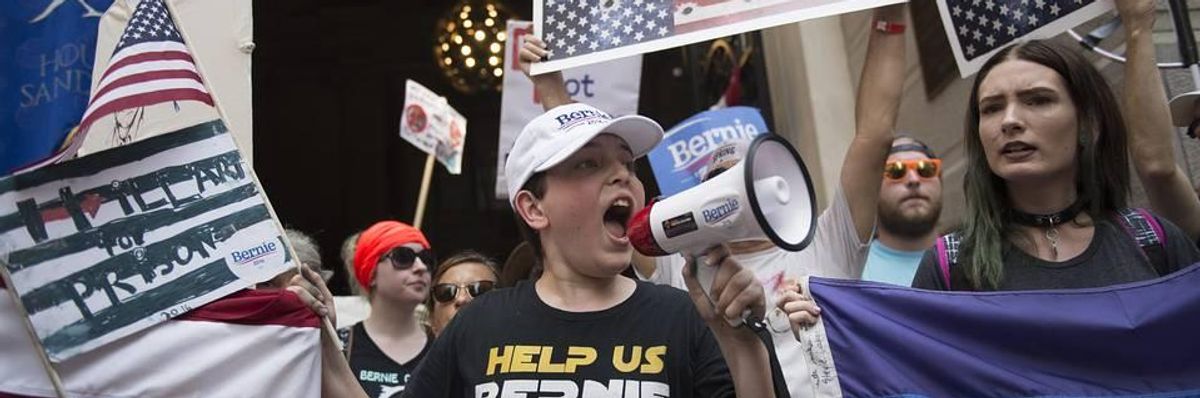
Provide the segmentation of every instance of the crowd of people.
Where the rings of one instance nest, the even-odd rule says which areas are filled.
[[[323,393],[335,397],[598,396],[734,396],[759,397],[811,395],[809,360],[793,332],[819,321],[822,311],[795,280],[807,276],[856,279],[934,290],[990,291],[1094,288],[1161,277],[1200,261],[1200,200],[1174,158],[1173,126],[1200,127],[1195,95],[1169,105],[1154,63],[1153,0],[1118,0],[1129,58],[1121,98],[1078,50],[1039,40],[1022,41],[1000,51],[975,75],[963,130],[966,154],[965,213],[957,230],[940,236],[942,165],[934,150],[912,136],[895,131],[905,65],[904,4],[878,8],[873,18],[886,28],[872,30],[858,91],[854,133],[831,202],[816,221],[814,242],[799,252],[786,251],[763,239],[718,243],[698,256],[645,257],[632,250],[626,228],[630,217],[645,206],[646,193],[635,172],[635,161],[661,142],[664,130],[652,119],[635,115],[616,117],[568,97],[559,73],[531,76],[547,110],[522,130],[506,163],[507,191],[522,236],[533,252],[535,273],[512,286],[500,290],[501,272],[494,260],[469,250],[438,262],[431,244],[419,230],[398,221],[382,221],[349,238],[341,250],[358,291],[370,304],[370,316],[323,339]],[[302,275],[283,275],[269,284],[294,291],[319,314],[332,317],[333,299],[322,278],[319,256],[305,255],[311,240],[291,238],[306,267]],[[705,179],[729,169],[744,157],[747,143],[730,142],[710,164]],[[548,58],[543,41],[529,37],[519,54],[523,68]],[[1149,208],[1130,208],[1130,162],[1148,193]],[[769,311],[784,313],[785,325],[734,323],[747,312],[762,320]],[[694,267],[714,267],[713,285],[701,288]]]

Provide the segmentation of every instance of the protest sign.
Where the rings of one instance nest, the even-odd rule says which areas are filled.
[[[249,168],[222,122],[212,121],[70,161],[0,179],[0,257],[38,337],[52,360],[59,361],[131,334],[280,273],[290,266],[290,251]]]
[[[439,136],[438,143],[435,151],[438,162],[442,163],[449,173],[453,175],[457,175],[461,173],[461,166],[465,143],[467,119],[451,107],[447,106],[444,109],[444,114],[447,120],[445,134]]]
[[[406,100],[401,120],[400,133],[401,137],[420,150],[434,157],[447,168],[451,174],[460,174],[462,155],[465,143],[467,119],[447,104],[446,99],[413,80],[406,80]]]
[[[439,131],[444,129],[446,120],[443,113],[447,100],[413,80],[406,80],[405,103],[400,126],[400,136],[418,149],[431,155],[435,155],[440,135]]]
[[[532,71],[537,74],[656,51],[800,21],[841,14],[902,2],[903,0],[701,0],[690,1],[670,0],[537,0],[534,5],[534,17],[538,32],[546,42],[551,53],[548,62],[534,64]]]
[[[741,141],[748,143],[758,135],[768,133],[769,129],[758,110],[750,107],[732,107],[702,112],[687,119],[666,132],[663,141],[649,153],[648,157],[662,196],[669,196],[699,184],[709,165],[713,151],[726,142]]]
[[[977,72],[988,59],[999,50],[1019,40],[1054,36],[1113,9],[1112,0],[1026,0],[1014,1],[992,0],[937,0],[938,9],[961,76],[965,78]]]
[[[495,195],[498,200],[507,198],[504,162],[517,136],[527,123],[543,112],[543,106],[534,89],[532,81],[519,69],[518,54],[524,36],[532,33],[533,23],[529,21],[509,20],[507,27],[507,40],[505,44],[506,62],[503,84]],[[565,88],[572,99],[592,105],[616,117],[637,113],[642,61],[642,56],[634,56],[563,71]]]

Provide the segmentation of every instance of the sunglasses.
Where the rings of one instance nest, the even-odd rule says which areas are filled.
[[[940,176],[940,171],[941,159],[922,159],[920,160],[899,160],[886,163],[884,169],[884,177],[891,180],[901,180],[906,176],[908,170],[915,170],[920,177],[925,178],[932,178]]]
[[[432,290],[432,294],[435,300],[442,303],[453,301],[457,296],[459,288],[465,288],[469,295],[473,298],[477,297],[493,289],[495,283],[491,281],[480,281],[464,284],[458,284],[446,283],[434,285]]]
[[[423,250],[418,252],[410,248],[401,246],[393,249],[383,256],[391,260],[393,268],[397,270],[403,270],[411,268],[417,258],[419,258],[431,271],[436,263],[436,258],[434,252],[430,249]]]

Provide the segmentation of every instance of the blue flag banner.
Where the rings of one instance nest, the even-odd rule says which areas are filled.
[[[0,60],[4,60],[0,65],[0,175],[52,155],[74,126],[79,122],[88,101],[98,24],[101,15],[111,4],[113,0],[39,0],[35,1],[7,1],[0,4]]]
[[[667,131],[662,143],[649,153],[649,160],[661,193],[665,197],[680,192],[698,184],[708,167],[714,150],[725,142],[734,141],[750,142],[754,137],[770,132],[758,109],[750,107],[731,107],[722,109],[707,111],[694,115]]]
[[[1169,397],[1200,396],[1200,297],[1200,265],[1194,265],[1163,278],[1103,288],[1048,291],[970,293],[925,291],[877,283],[811,278],[808,287],[822,311],[819,325],[801,332],[798,337],[810,350],[814,385],[831,388],[820,396],[840,395],[859,397],[1080,397],[1089,396],[1130,397]]]

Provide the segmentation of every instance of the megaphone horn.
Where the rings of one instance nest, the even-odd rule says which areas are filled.
[[[780,248],[791,251],[800,251],[810,244],[815,233],[816,203],[810,175],[801,158],[787,141],[773,134],[763,134],[752,141],[744,159],[728,170],[702,183],[668,198],[649,204],[630,219],[628,229],[631,242],[640,253],[650,256],[659,256],[685,251],[698,252],[710,246],[731,241],[768,239]]]

